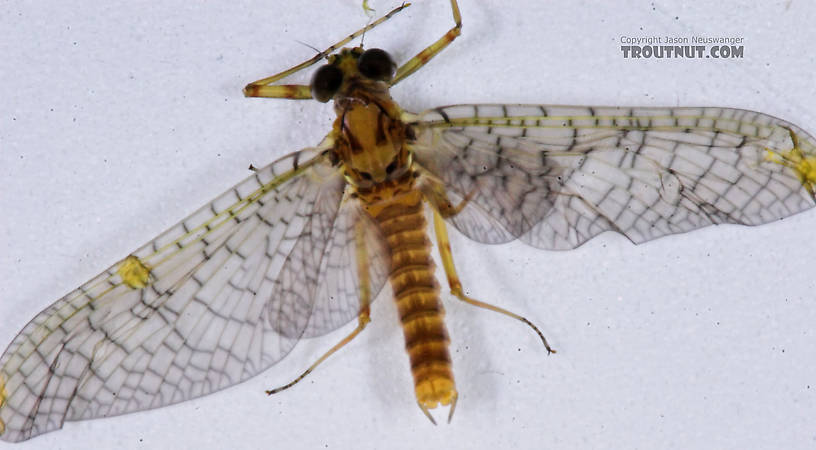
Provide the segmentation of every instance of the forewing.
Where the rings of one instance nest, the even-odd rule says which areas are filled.
[[[113,415],[171,404],[218,390],[253,376],[282,358],[300,337],[308,324],[326,244],[345,187],[341,176],[313,149],[288,155],[262,169],[129,256],[38,314],[17,336],[0,359],[0,439],[16,442],[61,427],[64,421]]]
[[[417,120],[416,162],[443,185],[453,203],[467,199],[460,213],[448,219],[464,234],[480,242],[499,243],[518,237],[537,247],[549,249],[572,249],[605,230],[617,231],[637,244],[668,234],[684,232],[711,224],[728,223],[756,225],[788,216],[814,206],[813,190],[816,179],[816,140],[795,125],[762,113],[728,108],[621,108],[515,105],[458,105],[427,111]]]

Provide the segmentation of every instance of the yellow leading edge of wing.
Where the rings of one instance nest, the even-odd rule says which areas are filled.
[[[5,381],[1,375],[0,378],[0,409],[5,405],[6,399],[8,394],[5,388]],[[5,423],[0,418],[0,436],[5,432]]]

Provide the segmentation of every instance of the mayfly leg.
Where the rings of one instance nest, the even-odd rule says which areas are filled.
[[[451,6],[454,22],[454,26],[440,38],[435,42],[427,47],[407,62],[398,68],[393,79],[391,80],[390,85],[393,86],[403,79],[409,76],[423,66],[452,42],[461,34],[462,22],[457,0],[451,0]]]
[[[361,333],[370,321],[370,306],[371,296],[368,252],[365,243],[365,230],[359,221],[355,227],[355,239],[356,253],[359,287],[360,311],[358,314],[358,324],[355,329],[325,353],[294,380],[286,384],[276,388],[265,391],[267,395],[271,395],[287,389],[293,386],[302,380],[309,374],[319,365],[337,351],[350,342]]]
[[[315,64],[339,48],[391,18],[391,17],[411,5],[408,3],[404,3],[398,7],[392,10],[387,14],[358,30],[309,59],[299,64],[272,76],[249,83],[243,90],[245,97],[281,98],[297,100],[312,99],[309,85],[292,84],[284,85],[271,85]]]
[[[438,245],[439,252],[452,294],[461,300],[469,304],[503,314],[524,323],[533,329],[540,338],[549,353],[556,353],[556,350],[552,349],[543,334],[536,325],[524,317],[497,306],[493,305],[471,298],[464,294],[461,282],[456,271],[453,259],[445,222],[441,214],[434,209],[434,228]]]

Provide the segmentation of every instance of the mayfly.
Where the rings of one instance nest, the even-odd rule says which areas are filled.
[[[328,135],[315,147],[289,154],[265,167],[43,311],[22,330],[0,359],[0,439],[17,442],[61,427],[65,421],[115,415],[176,403],[237,384],[279,362],[300,339],[322,335],[357,320],[357,327],[291,383],[271,392],[296,384],[326,358],[362,332],[369,320],[369,304],[389,281],[400,314],[420,408],[433,420],[428,410],[446,404],[452,414],[458,395],[451,367],[439,285],[434,276],[429,228],[433,226],[447,282],[455,298],[526,322],[548,344],[536,327],[521,316],[466,296],[455,270],[446,223],[479,243],[501,243],[519,239],[537,248],[568,250],[605,231],[615,231],[637,243],[718,223],[758,225],[813,207],[816,178],[815,139],[793,124],[760,113],[726,108],[628,108],[519,105],[462,105],[439,107],[416,115],[403,110],[391,99],[388,89],[408,77],[455,40],[462,27],[457,1],[450,1],[454,27],[399,68],[387,53],[376,48],[342,47],[408,6],[403,5],[303,63],[245,87],[247,97],[332,100],[337,117]],[[278,85],[278,81],[325,60],[308,85]]]

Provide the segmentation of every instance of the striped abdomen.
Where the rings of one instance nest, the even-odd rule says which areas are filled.
[[[420,406],[429,409],[441,404],[446,406],[457,399],[448,347],[449,340],[444,321],[444,310],[439,297],[439,287],[434,274],[435,265],[430,255],[431,245],[427,235],[427,224],[423,210],[422,194],[416,188],[396,198],[384,201],[373,216],[380,226],[391,252],[390,280],[401,320],[415,384],[415,393]]]

